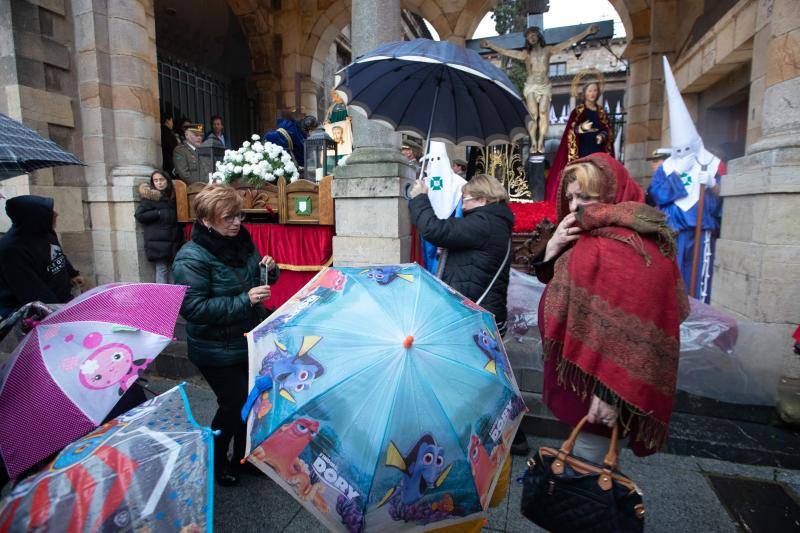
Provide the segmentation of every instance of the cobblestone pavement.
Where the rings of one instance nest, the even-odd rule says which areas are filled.
[[[683,531],[736,532],[737,528],[711,488],[706,476],[711,473],[784,483],[797,496],[800,492],[800,471],[744,465],[711,459],[663,454],[659,454],[646,458],[636,458],[627,450],[623,450],[621,457],[621,469],[638,484],[645,494],[647,532],[679,532]],[[321,532],[326,530],[290,496],[265,476],[257,475],[244,475],[240,486],[232,488],[215,487],[215,530],[221,532],[293,532],[304,533]],[[510,495],[501,506],[490,511],[488,525],[484,530],[517,533],[541,531],[525,519],[519,512],[521,485],[512,482]],[[214,395],[201,379],[187,383],[186,390],[194,413],[200,424],[209,424],[216,407]],[[151,378],[151,388],[158,392],[172,388],[177,382],[160,378]],[[524,458],[515,457],[512,472],[516,478],[524,469]],[[551,439],[529,438],[531,446],[559,444]]]

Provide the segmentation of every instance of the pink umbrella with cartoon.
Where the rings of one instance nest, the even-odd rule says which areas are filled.
[[[12,480],[76,439],[98,427],[120,398],[161,351],[172,341],[174,328],[186,288],[182,286],[138,283],[119,283],[100,286],[83,294],[37,324],[20,343],[0,371],[0,453]]]

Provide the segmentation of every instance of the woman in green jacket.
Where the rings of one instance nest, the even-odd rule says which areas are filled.
[[[189,286],[181,310],[186,322],[189,359],[197,366],[217,397],[218,409],[212,423],[212,428],[221,431],[215,442],[215,470],[217,482],[222,485],[235,485],[239,479],[239,460],[244,457],[246,428],[239,415],[247,396],[248,380],[247,342],[244,335],[267,317],[268,313],[261,303],[270,297],[270,284],[274,284],[280,274],[275,261],[269,256],[260,256],[247,230],[243,226],[242,201],[233,188],[209,184],[195,199],[196,220],[191,233],[191,240],[180,249],[172,265],[175,283]],[[267,285],[261,282],[261,264],[268,270]],[[227,454],[232,440],[233,444],[232,461]]]

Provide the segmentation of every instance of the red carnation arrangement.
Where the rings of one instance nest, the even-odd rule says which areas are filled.
[[[515,217],[513,233],[532,233],[534,229],[544,218],[548,218],[551,222],[556,222],[556,212],[555,203],[543,201],[541,202],[530,202],[526,203],[518,202],[509,202],[509,206]]]

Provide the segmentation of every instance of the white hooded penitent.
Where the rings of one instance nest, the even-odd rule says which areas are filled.
[[[669,108],[669,121],[672,150],[671,156],[664,161],[663,168],[667,175],[675,172],[679,175],[688,194],[684,197],[674,202],[681,210],[688,211],[697,203],[700,193],[700,185],[711,187],[716,184],[716,175],[720,160],[715,156],[706,150],[689,113],[675,81],[667,58],[663,56],[663,64],[666,90]]]
[[[440,219],[446,219],[452,215],[461,197],[461,191],[466,181],[453,171],[446,149],[445,143],[438,141],[431,141],[429,151],[423,159],[425,170],[424,180],[429,189],[428,197],[436,215]]]

